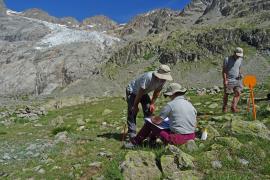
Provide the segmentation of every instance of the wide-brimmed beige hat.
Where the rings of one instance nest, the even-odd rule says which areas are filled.
[[[241,47],[237,47],[234,52],[236,55],[236,56],[241,57],[243,57],[243,49]]]
[[[165,65],[160,65],[157,71],[154,72],[154,74],[157,78],[165,80],[172,81],[173,79],[170,73],[171,71],[169,66]]]
[[[176,83],[173,83],[169,84],[169,85],[164,93],[164,95],[170,96],[178,92],[180,92],[184,93],[188,90],[180,85],[181,84]]]

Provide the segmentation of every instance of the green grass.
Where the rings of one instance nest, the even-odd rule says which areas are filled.
[[[153,56],[154,58],[154,53],[150,52],[146,53],[145,53],[143,57],[145,60],[150,60]]]
[[[15,160],[6,165],[0,164],[1,171],[8,173],[10,179],[15,179],[19,177],[23,179],[30,178],[40,179],[46,177],[49,179],[64,179],[87,178],[104,176],[107,179],[123,179],[119,166],[123,161],[128,150],[122,149],[122,132],[124,124],[126,120],[126,102],[121,98],[115,98],[106,98],[90,103],[60,109],[49,112],[47,116],[44,116],[38,121],[43,127],[36,127],[33,122],[25,121],[19,121],[15,119],[15,123],[8,128],[0,124],[0,142],[8,142],[16,147],[16,151],[20,152],[24,150],[30,142],[35,143],[39,142],[39,138],[53,143],[56,134],[67,130],[70,143],[59,143],[47,149],[44,153],[48,155],[49,163],[41,162],[42,157],[32,158],[24,157],[20,162]],[[201,141],[196,142],[200,149],[194,152],[189,152],[195,159],[196,170],[204,174],[204,179],[243,179],[262,178],[270,174],[269,169],[270,164],[269,143],[265,140],[260,139],[248,136],[234,136],[244,145],[241,149],[235,150],[225,146],[219,150],[218,159],[221,161],[223,166],[220,170],[214,170],[211,166],[211,160],[207,159],[204,155],[206,151],[211,151],[211,146],[217,143],[215,140]],[[197,96],[194,91],[190,91],[187,95],[193,104],[199,102],[203,104],[196,106],[199,116],[198,120],[204,123],[213,123],[212,116],[217,116],[222,115],[221,106],[222,94],[213,95]],[[138,147],[137,150],[151,151],[155,153],[157,166],[161,169],[160,158],[167,153],[164,146],[150,147],[146,142],[142,147]],[[264,104],[258,104],[262,107],[258,112],[258,119],[261,120],[269,117]],[[217,129],[222,136],[228,136],[221,126],[227,121],[223,120],[219,122],[214,122],[213,127]],[[161,96],[156,102],[157,112],[168,100]],[[98,154],[103,148],[113,154],[110,158],[98,156]],[[82,119],[86,122],[84,131],[78,130],[77,119]],[[143,125],[142,115],[141,110],[137,117],[138,129]],[[238,162],[238,158],[247,159],[250,163],[247,167],[242,165]],[[40,165],[45,170],[45,174],[40,174],[32,169]],[[219,104],[217,108],[209,110],[207,102],[211,103],[215,102]],[[63,124],[56,126],[52,123],[60,116],[63,120]],[[97,168],[88,166],[93,162],[101,162],[101,167]],[[103,114],[104,109],[109,109],[113,112],[108,114]],[[247,114],[241,113],[242,118],[247,120]],[[241,108],[245,108],[246,104],[242,101]],[[228,159],[227,154],[229,153],[233,160]],[[263,91],[264,89],[257,88],[256,91]],[[186,148],[180,147],[183,151],[187,152]],[[263,152],[265,153],[265,157],[262,157]],[[254,143],[249,146],[250,142]],[[24,135],[17,135],[21,133]]]

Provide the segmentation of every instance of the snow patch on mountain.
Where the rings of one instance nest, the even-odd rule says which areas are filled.
[[[107,47],[110,47],[116,43],[120,41],[120,39],[106,34],[104,32],[102,33],[94,31],[90,32],[88,31],[71,29],[64,25],[52,23],[40,20],[24,17],[25,18],[31,21],[35,21],[35,22],[43,24],[51,30],[51,33],[42,38],[39,42],[37,42],[35,49],[40,50],[54,47],[60,45],[75,43],[82,42],[90,42],[94,45],[103,50]],[[10,13],[14,14],[14,13],[10,11]]]
[[[40,49],[49,48],[60,45],[64,44],[68,44],[82,42],[90,42],[102,49],[109,47],[116,43],[120,41],[118,38],[101,33],[95,31],[91,32],[80,30],[76,30],[67,28],[66,26],[60,25],[38,20],[34,20],[43,24],[48,27],[51,31],[51,33],[44,37],[41,41],[37,43],[37,45],[36,49]]]

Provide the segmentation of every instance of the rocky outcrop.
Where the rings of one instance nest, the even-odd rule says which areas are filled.
[[[214,0],[192,0],[183,10],[181,13],[181,15],[183,18],[182,22],[185,24],[193,25],[198,19],[198,18],[202,16],[206,9],[212,2]]]
[[[155,46],[149,42],[145,42],[139,41],[140,42],[130,43],[126,46],[125,46],[114,53],[109,60],[108,63],[114,63],[121,66],[122,65],[128,64],[133,62],[141,58],[146,60],[154,55],[158,50],[158,46]]]
[[[161,177],[161,173],[158,168],[156,164],[155,156],[152,152],[140,151],[131,151],[133,152],[128,152],[126,156],[125,155],[125,160],[121,165],[121,170],[125,179],[128,180],[147,179],[151,180],[158,179]]]
[[[213,23],[218,21],[223,18],[228,17],[244,17],[250,15],[248,14],[253,14],[261,12],[265,10],[270,10],[270,2],[267,0],[244,0],[246,1],[238,0],[212,0],[212,3],[208,5],[208,6],[205,10],[204,14],[198,19],[196,23],[203,23],[201,22]]]
[[[205,59],[210,58],[214,55],[228,53],[231,48],[234,44],[238,44],[245,43],[258,49],[259,50],[268,50],[270,47],[270,39],[269,37],[270,33],[270,29],[245,29],[238,28],[234,29],[212,29],[212,30],[191,35],[188,33],[180,33],[175,36],[173,35],[168,37],[168,39],[165,44],[161,46],[160,53],[160,63],[171,63],[175,64],[180,61],[187,61],[194,62]]]
[[[84,19],[82,23],[82,25],[87,27],[87,29],[101,31],[106,31],[115,29],[117,27],[117,23],[111,19],[105,16],[101,15],[97,16],[95,16],[88,18]]]
[[[263,139],[270,140],[270,131],[262,122],[258,121],[251,121],[233,120],[224,124],[224,128],[230,132],[234,134],[241,135],[250,135],[255,137],[259,137]]]
[[[0,16],[2,16],[6,15],[6,7],[4,1],[5,0],[0,0]]]

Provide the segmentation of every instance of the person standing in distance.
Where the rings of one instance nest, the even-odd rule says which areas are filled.
[[[144,116],[144,117],[148,117],[151,116],[155,109],[155,108],[154,104],[160,93],[166,81],[171,81],[173,80],[171,75],[170,73],[171,71],[168,65],[160,65],[160,67],[155,71],[153,71],[147,72],[143,74],[136,79],[131,81],[128,85],[126,89],[126,98],[128,106],[128,117],[127,115],[128,132],[129,138],[132,138],[136,136],[136,117],[139,110],[138,106],[140,102],[141,103]],[[147,93],[153,92],[152,100],[148,94]]]
[[[241,79],[242,79],[242,74],[241,69],[243,58],[243,49],[239,47],[238,46],[235,50],[233,55],[229,57],[225,58],[223,65],[223,72],[222,70],[223,78],[224,89],[223,106],[223,112],[227,112],[228,95],[232,93],[234,93],[233,101],[232,102],[231,107],[231,111],[235,113],[240,111],[237,108],[237,104],[238,104],[243,87]]]

